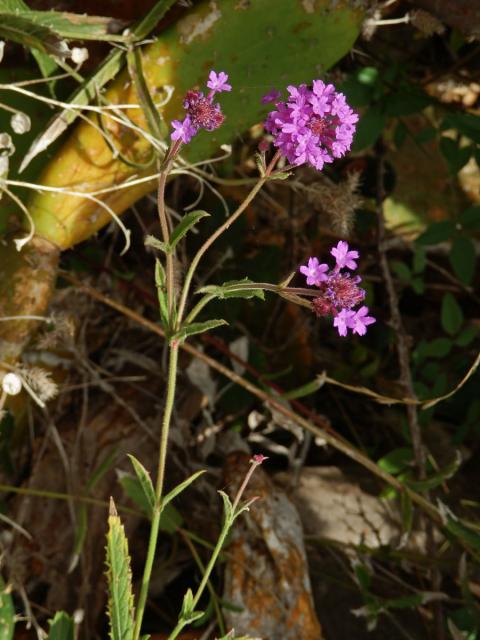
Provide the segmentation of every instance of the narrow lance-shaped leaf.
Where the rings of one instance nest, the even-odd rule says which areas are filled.
[[[241,298],[248,299],[256,297],[264,301],[264,291],[260,288],[252,281],[247,277],[243,279],[231,281],[224,283],[221,285],[208,285],[201,288],[196,292],[214,296],[220,299],[235,298]]]
[[[225,320],[221,319],[214,319],[203,322],[192,323],[184,327],[177,332],[173,337],[175,339],[181,341],[192,335],[199,334],[209,331],[220,326],[229,324]]]
[[[405,484],[415,491],[420,492],[431,490],[442,484],[453,476],[458,470],[462,461],[461,454],[457,451],[454,460],[442,470],[433,476],[424,480],[414,480],[406,479]]]
[[[110,636],[112,640],[133,640],[134,616],[132,581],[128,543],[124,530],[112,499],[110,505],[110,514],[108,520],[109,529],[107,535],[107,554],[106,558],[108,589],[108,613],[110,625]]]
[[[151,510],[153,511],[156,501],[154,488],[151,479],[149,472],[145,468],[133,455],[127,454],[132,464],[136,474]]]
[[[187,488],[202,475],[207,471],[201,470],[192,475],[184,481],[178,485],[172,490],[163,498],[161,503],[162,511],[167,505],[170,502]]]
[[[180,222],[177,226],[173,231],[170,237],[170,250],[173,250],[177,244],[187,233],[191,229],[195,226],[198,221],[204,217],[211,216],[208,212],[201,210],[197,210],[188,213],[183,216]]]

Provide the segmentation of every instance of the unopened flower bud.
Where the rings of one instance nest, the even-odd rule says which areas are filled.
[[[11,396],[19,394],[22,388],[22,380],[17,374],[13,373],[8,373],[3,377],[2,384],[2,389],[6,394]]]
[[[19,111],[14,114],[11,118],[10,123],[12,128],[15,133],[19,134],[23,134],[30,131],[31,125],[31,121],[28,115],[24,113]]]
[[[89,57],[89,53],[87,48],[84,48],[74,47],[71,52],[71,58],[74,63],[80,65],[84,63],[88,58]]]

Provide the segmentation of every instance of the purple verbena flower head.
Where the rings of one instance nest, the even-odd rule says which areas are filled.
[[[349,107],[343,94],[336,91],[332,84],[326,84],[320,80],[314,80],[311,89],[304,84],[287,87],[289,98],[284,102],[276,102],[276,109],[270,112],[265,122],[265,128],[273,137],[273,143],[287,159],[290,164],[296,165],[309,164],[318,170],[322,170],[324,164],[333,162],[334,158],[342,157],[351,147],[358,115]],[[266,101],[268,93],[261,102]]]
[[[226,91],[228,92],[232,90],[232,86],[228,82],[228,74],[222,71],[218,74],[212,70],[209,75],[209,80],[207,83],[207,87],[211,89],[213,93]]]
[[[317,287],[318,295],[312,299],[312,310],[320,317],[328,316],[333,317],[333,324],[337,329],[340,336],[346,336],[349,330],[361,336],[365,335],[367,326],[377,321],[369,315],[368,307],[363,305],[358,309],[354,309],[363,302],[366,294],[365,290],[359,286],[361,278],[341,269],[355,270],[357,266],[356,260],[359,256],[358,251],[350,251],[347,242],[341,241],[329,252],[336,258],[336,264],[331,270],[327,264],[321,264],[317,257],[309,257],[308,264],[300,267],[300,272],[306,276],[307,285]]]
[[[174,130],[171,135],[172,141],[180,140],[184,143],[188,143],[197,134],[200,129],[204,129],[208,131],[212,131],[218,128],[224,122],[224,117],[219,104],[213,101],[214,95],[223,91],[231,91],[231,86],[228,82],[228,75],[222,71],[218,74],[212,70],[209,75],[209,80],[206,85],[211,89],[206,97],[203,92],[192,89],[187,92],[183,104],[187,114],[183,121],[174,120],[172,123]]]
[[[171,135],[173,141],[180,140],[186,145],[196,133],[197,129],[191,124],[190,117],[187,115],[183,121],[176,120],[172,121],[172,125],[174,129]]]
[[[307,266],[300,266],[300,272],[307,277],[307,285],[319,285],[323,281],[327,279],[327,277],[325,274],[329,269],[328,264],[320,264],[318,259],[314,257],[309,258]]]
[[[354,250],[349,250],[349,246],[347,242],[343,241],[339,241],[336,247],[332,248],[330,252],[336,259],[336,264],[338,269],[347,268],[353,270],[357,269],[357,264],[355,261],[359,256],[358,252]]]

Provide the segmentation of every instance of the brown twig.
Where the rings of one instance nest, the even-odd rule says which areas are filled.
[[[383,146],[381,142],[377,146],[378,169],[377,174],[377,190],[376,199],[377,203],[378,245],[381,272],[386,287],[390,313],[390,321],[396,335],[396,344],[400,373],[400,380],[408,397],[417,400],[413,384],[410,366],[410,352],[408,340],[399,309],[398,298],[388,263],[385,245],[385,222],[383,204],[385,199]],[[426,476],[426,456],[418,416],[418,409],[416,404],[406,404],[406,411],[415,464],[419,478],[423,480]],[[444,633],[443,614],[440,602],[435,602],[432,606],[434,617],[434,636],[436,640],[444,640]],[[434,557],[436,545],[434,538],[434,528],[431,520],[425,520],[425,528],[427,552]],[[439,591],[441,586],[441,575],[438,568],[434,567],[431,572],[432,591]],[[427,491],[426,498],[430,503],[430,496]]]

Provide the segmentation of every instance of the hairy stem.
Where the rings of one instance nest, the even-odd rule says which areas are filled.
[[[162,498],[165,474],[165,469],[169,430],[172,416],[175,394],[178,360],[178,343],[174,343],[169,348],[169,363],[168,368],[167,391],[162,426],[155,495],[156,503],[152,518],[149,541],[140,594],[138,601],[133,640],[139,640],[142,622],[155,555],[158,538],[160,520],[162,508],[161,502]]]

